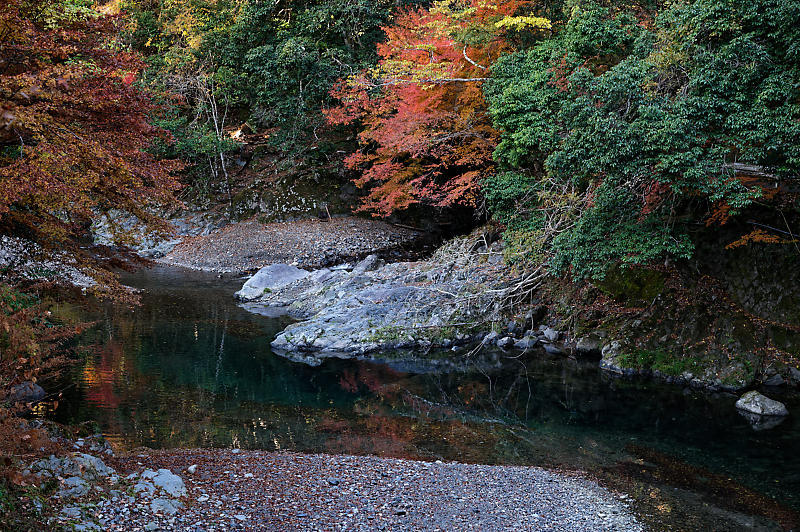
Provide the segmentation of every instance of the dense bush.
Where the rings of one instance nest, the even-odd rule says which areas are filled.
[[[693,251],[686,227],[693,222],[722,222],[758,199],[789,188],[800,178],[800,43],[800,4],[773,0],[741,1],[696,0],[673,3],[663,9],[609,7],[591,3],[571,3],[563,25],[552,39],[507,56],[495,64],[486,92],[496,127],[503,132],[494,157],[505,172],[487,179],[485,186],[489,208],[513,232],[538,232],[554,256],[551,264],[557,272],[570,268],[575,278],[602,277],[610,264],[646,263],[666,255],[688,257]],[[757,178],[742,175],[743,164],[748,168]]]

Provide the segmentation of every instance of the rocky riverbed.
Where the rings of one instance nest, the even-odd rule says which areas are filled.
[[[61,486],[53,497],[54,511],[50,526],[76,530],[423,530],[586,530],[631,531],[644,530],[628,505],[628,496],[613,493],[580,476],[532,467],[506,467],[335,455],[315,455],[229,450],[183,450],[142,452],[104,461],[85,453],[62,459],[53,458],[37,462],[32,468],[44,478],[56,478]]]
[[[185,237],[164,256],[157,260],[162,263],[195,269],[228,273],[237,273],[256,270],[268,264],[277,263],[292,264],[301,268],[319,268],[362,258],[367,255],[374,253],[396,260],[401,260],[417,249],[425,236],[421,233],[379,221],[352,217],[337,217],[329,220],[304,220],[263,224],[255,221],[230,224],[204,235]]]

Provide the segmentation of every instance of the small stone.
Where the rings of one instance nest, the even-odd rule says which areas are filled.
[[[163,513],[169,515],[174,515],[182,506],[181,502],[168,499],[161,498],[157,498],[151,502],[150,507],[151,511],[155,513]]]
[[[149,521],[144,527],[145,530],[150,531],[154,531],[159,529],[158,525],[153,521]]]
[[[514,345],[514,340],[510,337],[504,337],[497,341],[498,348],[499,347],[503,349],[507,349]]]
[[[193,464],[188,467],[187,467],[186,471],[190,474],[195,474],[198,466],[195,464]]]
[[[546,338],[550,341],[553,342],[558,340],[561,334],[560,332],[554,329],[548,327],[544,329],[543,333],[545,337]]]
[[[180,497],[186,495],[186,490],[185,485],[182,479],[167,469],[159,469],[157,475],[153,479],[153,484],[173,497]]]
[[[328,481],[329,484],[333,486],[336,486],[340,484],[340,480],[336,478],[329,478]]]
[[[545,351],[549,354],[554,355],[561,355],[565,354],[563,350],[559,347],[552,344],[544,344],[543,346]]]
[[[240,521],[246,521],[248,518],[248,516],[241,514],[238,514],[234,515],[234,518]]]
[[[481,343],[484,345],[488,345],[495,342],[499,335],[497,332],[493,331],[484,336]]]
[[[71,507],[66,507],[61,510],[62,514],[69,518],[80,518],[82,514],[81,510],[77,507],[69,506]]]

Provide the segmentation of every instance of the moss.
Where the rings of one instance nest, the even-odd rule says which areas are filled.
[[[664,350],[657,350],[638,349],[620,354],[617,362],[623,367],[633,369],[646,369],[655,370],[668,375],[678,376],[688,371],[696,374],[706,366],[700,358],[692,356],[683,356],[675,354],[671,354]]]
[[[649,304],[664,290],[665,278],[661,272],[643,268],[628,268],[616,267],[609,271],[603,280],[595,281],[595,285],[603,292],[621,303],[632,306],[640,306]]]

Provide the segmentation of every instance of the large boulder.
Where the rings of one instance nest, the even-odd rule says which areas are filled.
[[[258,299],[267,292],[281,288],[308,276],[310,272],[285,264],[272,264],[262,268],[254,275],[244,283],[243,288],[234,294],[240,299],[247,301]]]
[[[783,403],[773,400],[756,391],[751,391],[744,394],[736,403],[736,407],[741,410],[755,414],[765,416],[787,416],[789,413],[786,407]]]

